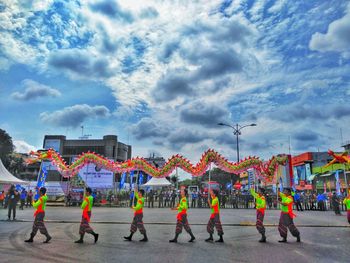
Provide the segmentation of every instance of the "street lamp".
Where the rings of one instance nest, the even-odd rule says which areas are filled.
[[[222,126],[226,126],[232,128],[233,130],[233,134],[236,135],[236,141],[237,157],[237,161],[238,163],[240,159],[239,156],[239,135],[241,135],[241,130],[246,127],[253,126],[257,126],[257,124],[253,123],[248,125],[240,126],[237,122],[237,124],[233,126],[228,124],[222,123],[218,123],[218,125]]]

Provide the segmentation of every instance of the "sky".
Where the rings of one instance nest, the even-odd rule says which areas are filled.
[[[12,137],[17,151],[24,152],[42,148],[44,134],[66,135],[68,139],[76,139],[83,133],[95,138],[114,133],[121,142],[133,145],[133,156],[149,156],[152,152],[167,159],[178,152],[196,163],[207,148],[215,149],[232,161],[236,161],[236,140],[232,128],[216,125],[220,122],[242,126],[254,123],[258,126],[242,128],[239,142],[241,158],[252,155],[267,159],[279,153],[290,153],[294,155],[308,151],[342,150],[341,143],[350,140],[350,2],[341,0],[289,1],[264,0],[202,1],[168,0],[127,1],[106,0],[102,1],[0,0],[0,128],[6,130]]]

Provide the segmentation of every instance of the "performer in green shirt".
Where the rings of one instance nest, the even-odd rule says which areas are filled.
[[[224,242],[223,238],[223,234],[224,234],[220,220],[220,205],[218,197],[218,190],[214,189],[210,190],[211,202],[208,198],[208,202],[210,209],[211,207],[211,215],[207,225],[207,231],[210,235],[211,236],[204,241],[208,242],[213,241],[214,225],[216,229],[220,238],[215,242]]]
[[[137,202],[136,206],[131,207],[134,211],[134,217],[131,226],[130,231],[130,235],[128,236],[124,236],[125,241],[131,241],[133,235],[137,230],[138,227],[140,233],[145,237],[139,241],[143,242],[147,242],[149,240],[148,239],[144,225],[142,220],[143,216],[144,198],[144,190],[142,189],[138,192],[136,187],[135,186],[134,192]]]
[[[177,243],[177,239],[182,230],[183,227],[188,232],[191,237],[192,238],[188,241],[192,243],[195,239],[195,238],[188,223],[187,217],[187,213],[188,205],[186,195],[187,197],[187,189],[181,189],[181,199],[177,207],[178,208],[171,208],[171,210],[176,210],[178,211],[176,228],[175,235],[174,239],[169,240],[169,242],[176,243]]]
[[[350,193],[348,193],[348,195],[343,201],[343,202],[346,206],[347,210],[347,218],[349,225],[350,223]]]
[[[44,224],[45,211],[46,207],[47,197],[46,193],[46,189],[45,187],[41,187],[39,191],[40,195],[40,197],[35,203],[33,200],[32,204],[33,206],[36,210],[34,214],[35,218],[33,225],[32,231],[29,239],[24,241],[27,242],[33,242],[33,239],[37,233],[39,229],[40,233],[46,236],[46,240],[43,242],[48,244],[52,237],[49,234]]]
[[[89,224],[91,216],[91,212],[93,203],[93,198],[91,195],[92,191],[90,187],[86,187],[86,194],[84,198],[84,200],[81,206],[83,210],[82,218],[79,231],[80,236],[80,240],[75,241],[75,243],[83,243],[83,240],[85,233],[93,234],[95,244],[98,240],[99,234],[95,233]]]
[[[279,224],[278,228],[280,235],[283,239],[278,241],[281,242],[287,242],[287,234],[288,232],[287,227],[293,236],[297,238],[297,242],[300,242],[300,233],[294,224],[293,219],[296,216],[293,212],[293,198],[291,194],[291,190],[289,188],[285,188],[283,193],[279,192],[279,195],[281,199],[280,204],[281,202],[281,211]]]
[[[265,193],[265,189],[261,188],[259,188],[257,194],[253,188],[251,188],[250,191],[252,195],[255,199],[256,213],[256,227],[258,231],[262,236],[262,238],[258,241],[261,242],[266,242],[265,229],[263,224],[265,211],[266,209],[266,202],[265,198],[263,194]]]

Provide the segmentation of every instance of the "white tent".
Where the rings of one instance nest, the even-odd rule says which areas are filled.
[[[158,178],[152,177],[147,183],[142,185],[143,186],[168,186],[172,184],[165,178]]]
[[[19,179],[10,173],[5,167],[0,158],[0,184],[27,184],[30,183]]]

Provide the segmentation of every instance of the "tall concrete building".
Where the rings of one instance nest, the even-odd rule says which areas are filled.
[[[67,163],[71,163],[72,157],[74,157],[85,152],[94,152],[107,158],[116,161],[124,161],[131,158],[132,150],[131,146],[118,141],[118,137],[115,135],[106,135],[101,139],[66,139],[66,136],[60,135],[45,135],[43,145],[44,149],[52,148],[61,154],[61,156],[65,159]]]
[[[43,148],[47,149],[51,148],[60,153],[61,157],[65,160],[68,165],[73,162],[75,157],[81,154],[89,151],[94,152],[105,157],[106,158],[115,161],[121,162],[131,158],[132,152],[132,148],[131,146],[118,141],[118,137],[115,135],[106,135],[101,139],[67,139],[66,136],[60,135],[45,135],[43,143]],[[47,181],[59,181],[64,180],[54,166],[50,165],[46,169],[48,170],[48,174]]]

